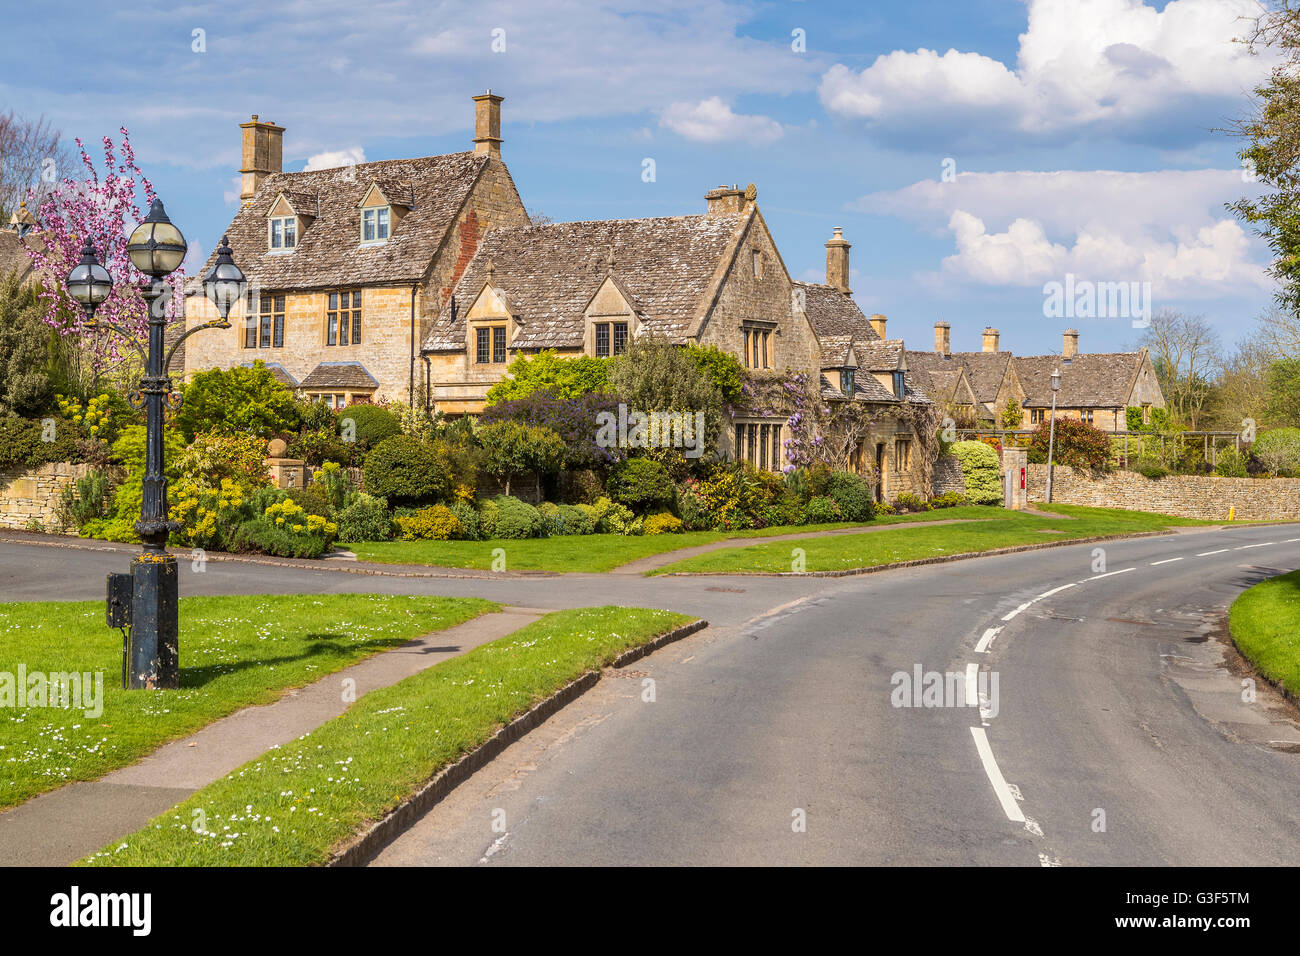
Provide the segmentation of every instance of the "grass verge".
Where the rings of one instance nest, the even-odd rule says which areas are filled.
[[[608,534],[554,537],[539,539],[496,539],[480,541],[414,541],[370,542],[342,545],[355,553],[360,561],[490,570],[495,549],[505,549],[507,570],[542,570],[554,572],[606,572],[634,560],[680,549],[730,539],[823,531],[855,527],[852,523],[825,524],[773,527],[730,532],[693,532],[645,536]],[[961,506],[929,512],[878,517],[867,524],[872,526],[955,519],[992,519],[1002,512],[998,509],[976,506]]]
[[[362,697],[344,714],[290,744],[271,751],[203,789],[135,833],[80,862],[99,866],[289,866],[327,863],[333,849],[396,806],[440,770],[488,739],[497,729],[586,672],[610,664],[620,653],[692,620],[689,616],[660,610],[602,607],[555,612],[502,638]]]
[[[1291,694],[1300,697],[1300,570],[1266,580],[1244,591],[1230,606],[1229,625],[1233,639],[1239,649],[1266,677],[1282,686]]]
[[[679,561],[649,573],[731,573],[754,572],[776,573],[793,571],[794,548],[803,549],[805,571],[828,571],[870,567],[899,562],[1059,540],[1159,530],[1172,526],[1208,524],[1212,523],[1143,512],[1051,505],[1049,510],[1067,520],[997,510],[991,520],[961,524],[908,528],[867,534],[835,536],[720,550]]]
[[[243,707],[275,701],[286,688],[300,686],[421,635],[448,628],[500,606],[480,599],[346,595],[184,597],[179,603],[181,643],[181,689],[174,691],[123,691],[121,685],[122,634],[105,626],[103,602],[33,602],[0,604],[0,692],[4,675],[17,675],[20,665],[27,674],[102,673],[100,706],[81,708],[50,706],[0,706],[0,808],[9,807],[73,781],[90,780],[134,762],[166,742],[184,736]]]

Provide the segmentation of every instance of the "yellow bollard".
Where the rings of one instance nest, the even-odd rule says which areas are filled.
[[[1230,523],[1234,520],[1235,512],[1235,506],[1230,506],[1227,519]]]

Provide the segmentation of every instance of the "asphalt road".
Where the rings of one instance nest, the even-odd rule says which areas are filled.
[[[477,594],[533,608],[617,603],[670,608],[708,617],[712,627],[615,673],[482,769],[381,854],[375,864],[853,863],[858,864],[1293,864],[1300,861],[1300,730],[1296,711],[1261,683],[1249,704],[1219,630],[1225,608],[1244,587],[1300,565],[1300,524],[1210,530],[1104,544],[1104,572],[1090,544],[842,578],[639,578],[586,575],[479,580],[408,578],[212,562],[199,574],[182,562],[182,593],[355,592]],[[0,543],[0,599],[101,598],[104,572],[122,568],[123,555]],[[899,673],[944,672],[964,692],[970,665],[985,706],[897,706]]]

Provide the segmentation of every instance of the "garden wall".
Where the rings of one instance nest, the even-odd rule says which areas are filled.
[[[964,476],[959,460],[953,455],[942,455],[935,462],[932,475],[931,486],[931,496],[936,496],[950,492],[964,494],[966,489]]]
[[[1300,519],[1300,478],[1255,479],[1208,476],[1170,475],[1160,479],[1150,479],[1133,471],[1121,470],[1094,477],[1091,473],[1057,465],[1054,471],[1053,501],[1058,503],[1163,513],[1184,517],[1225,521],[1230,507],[1235,507],[1235,520]],[[1030,464],[1027,469],[1030,501],[1045,501],[1047,469],[1045,464]]]
[[[52,463],[35,469],[0,471],[0,527],[26,529],[37,524],[45,531],[58,527],[60,502],[63,489],[90,470],[90,465],[80,464]]]

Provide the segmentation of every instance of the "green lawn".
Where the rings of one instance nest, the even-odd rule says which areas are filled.
[[[775,527],[735,532],[694,532],[647,536],[631,536],[611,534],[554,537],[541,539],[497,539],[482,541],[415,541],[369,542],[341,545],[353,551],[361,561],[491,570],[496,548],[505,550],[506,570],[543,570],[557,572],[606,572],[626,563],[652,555],[733,538],[757,537],[854,527],[851,523]],[[963,506],[921,513],[878,517],[868,524],[875,525],[958,519],[990,519],[1002,513],[1000,509],[976,506]]]
[[[899,529],[875,533],[849,535],[757,545],[711,552],[677,562],[650,573],[792,572],[794,547],[805,552],[805,571],[838,570],[867,567],[922,558],[988,550],[1053,540],[1158,530],[1177,525],[1195,525],[1212,523],[1141,512],[1052,505],[1045,508],[1063,516],[1063,520],[997,510],[992,520],[953,525]]]
[[[1231,605],[1229,617],[1230,629],[1235,642],[1243,654],[1254,663],[1265,676],[1280,684],[1293,694],[1300,695],[1300,570],[1269,579],[1246,590]]]
[[[267,754],[201,790],[133,834],[81,862],[101,866],[295,866],[327,863],[332,849],[387,812],[444,767],[488,739],[501,726],[584,673],[609,664],[619,653],[691,620],[688,616],[657,610],[605,607],[554,612],[510,635],[362,697],[347,712],[300,739]]]
[[[287,688],[304,685],[371,655],[427,633],[450,627],[500,606],[480,599],[354,595],[187,597],[180,600],[181,689],[174,691],[125,691],[121,689],[122,634],[105,626],[103,601],[0,603],[0,675],[16,675],[21,665],[27,673],[102,672],[102,714],[88,716],[96,707],[0,706],[0,808],[6,808],[73,781],[90,780],[140,759],[163,743],[188,734],[245,706],[273,701]]]

